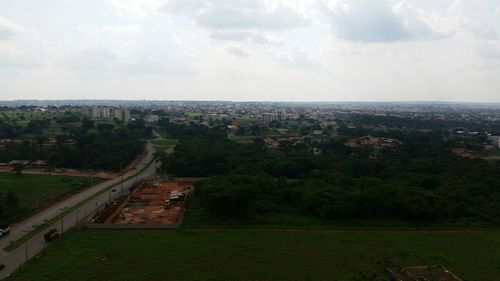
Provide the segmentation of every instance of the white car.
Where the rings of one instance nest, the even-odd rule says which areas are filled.
[[[8,228],[0,229],[0,237],[2,237],[8,235],[10,232],[10,227],[6,227]]]

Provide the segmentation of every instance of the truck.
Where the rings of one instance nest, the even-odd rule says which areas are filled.
[[[53,228],[55,229],[52,229],[46,233],[44,234],[44,238],[46,242],[51,242],[58,238],[60,235],[57,231],[57,229]]]

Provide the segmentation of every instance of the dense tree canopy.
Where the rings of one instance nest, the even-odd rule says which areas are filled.
[[[452,154],[453,140],[447,139],[445,133],[438,130],[429,132],[407,131],[398,137],[403,141],[400,145],[377,149],[369,149],[365,147],[348,147],[338,140],[333,140],[316,145],[322,150],[322,155],[315,155],[299,145],[276,151],[267,149],[262,141],[256,140],[253,144],[241,145],[227,139],[221,128],[212,129],[169,125],[167,129],[180,140],[174,155],[163,158],[165,171],[181,176],[213,176],[209,179],[199,182],[195,193],[207,210],[218,216],[247,217],[264,212],[289,211],[298,212],[325,219],[372,219],[376,218],[427,221],[466,219],[499,222],[500,215],[500,163],[466,158]]]
[[[41,145],[43,141],[38,144],[28,140],[21,145],[9,145],[0,155],[0,162],[8,162],[15,159],[30,160],[47,160],[52,167],[82,168],[97,169],[110,169],[117,170],[131,162],[137,155],[143,151],[144,145],[144,139],[151,136],[152,132],[151,128],[145,126],[144,121],[140,120],[131,123],[126,126],[115,126],[115,124],[104,124],[94,125],[92,121],[84,118],[81,127],[73,128],[66,134],[61,134],[56,137],[57,144],[52,146]],[[73,143],[67,143],[65,142],[72,139]],[[34,124],[32,128],[38,128]]]

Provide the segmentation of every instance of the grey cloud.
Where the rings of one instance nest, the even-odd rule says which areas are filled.
[[[304,26],[308,24],[308,21],[297,14],[296,12],[289,8],[281,6],[271,11],[255,10],[229,9],[215,9],[201,14],[195,17],[198,23],[214,29],[257,29],[284,30]]]
[[[211,0],[202,1],[184,0],[174,0],[168,2],[165,6],[160,9],[161,11],[172,12],[187,12],[194,17],[195,21],[200,25],[217,30],[238,30],[251,29],[274,30],[285,30],[305,26],[309,24],[309,20],[300,15],[298,12],[286,6],[282,5],[272,8],[266,6],[264,1],[247,1],[239,0],[233,1]]]
[[[337,8],[332,15],[333,26],[338,36],[347,40],[364,42],[395,41],[408,39],[408,35],[404,28],[403,21],[391,11],[389,6],[384,3],[379,3],[382,1],[362,1],[357,0],[348,2],[347,6]]]
[[[449,35],[435,33],[431,26],[424,22],[412,7],[402,2],[395,7],[391,7],[385,0],[353,0],[349,1],[337,1],[336,4],[328,9],[334,31],[340,38],[352,41],[365,43],[380,42],[388,42],[414,40],[427,40],[438,39]]]

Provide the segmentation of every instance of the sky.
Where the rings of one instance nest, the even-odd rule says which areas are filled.
[[[185,100],[280,101],[437,101],[500,102],[500,0],[199,0],[0,0],[0,100],[29,99],[110,99]]]

